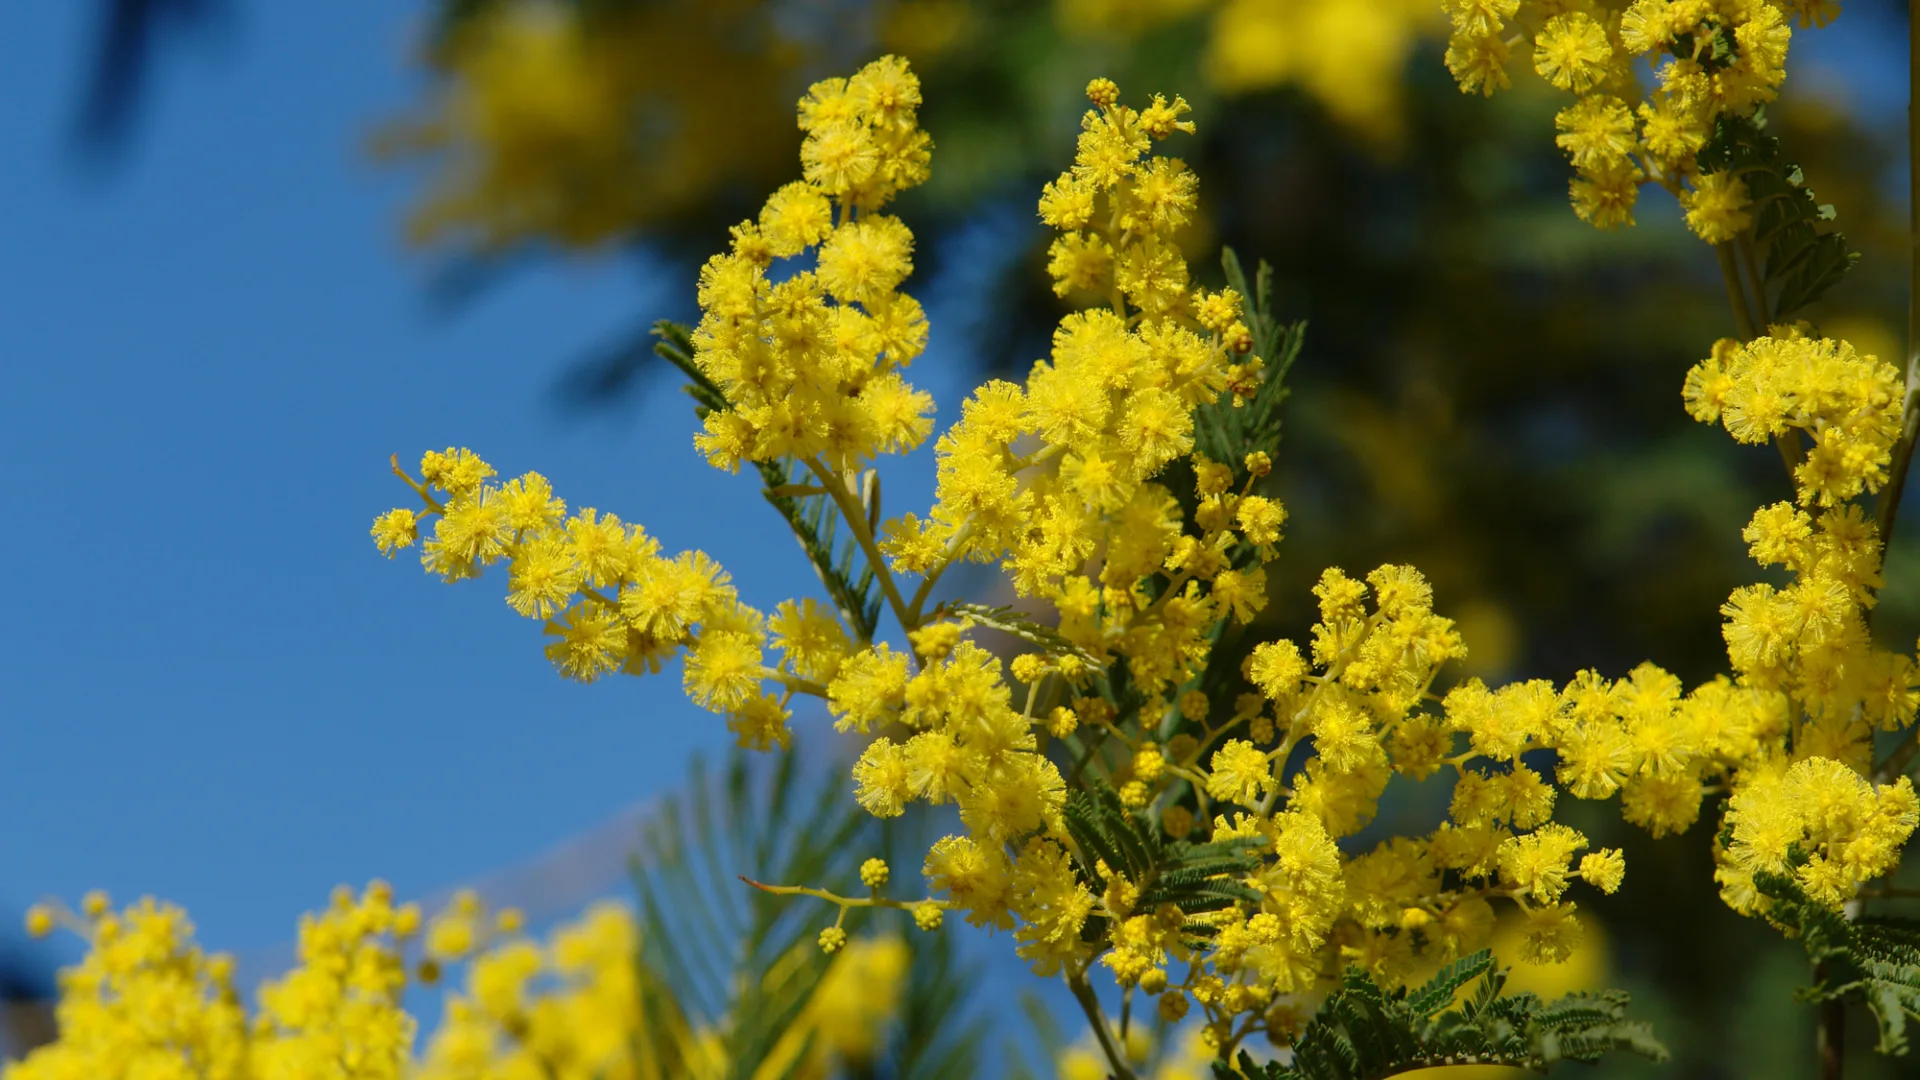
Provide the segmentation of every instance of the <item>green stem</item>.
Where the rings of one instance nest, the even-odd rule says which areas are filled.
[[[944,909],[951,909],[951,902],[928,899],[920,901],[903,901],[871,896],[865,898],[843,897],[826,890],[800,886],[784,886],[764,884],[741,875],[740,880],[753,887],[772,894],[786,896],[805,896],[823,900],[838,905],[843,912],[849,908],[870,907],[910,910],[929,903]]]
[[[1909,84],[1909,231],[1910,265],[1907,362],[1900,437],[1893,449],[1888,481],[1875,508],[1883,561],[1890,546],[1898,509],[1920,429],[1920,171],[1914,167],[1920,164],[1920,64],[1910,59]],[[1920,0],[1909,0],[1910,49],[1920,48]]]
[[[957,560],[972,532],[972,524],[970,520],[959,528],[950,540],[942,561],[924,576],[909,605],[909,615],[917,627],[924,615],[925,605],[938,581],[945,571]]]
[[[1749,342],[1760,336],[1763,327],[1764,291],[1760,291],[1762,310],[1757,313],[1736,261],[1736,242],[1725,242],[1715,246],[1730,304],[1744,341]],[[1795,474],[1798,466],[1804,458],[1804,449],[1797,431],[1790,430],[1774,441],[1791,483],[1797,485]],[[1755,276],[1755,289],[1762,289],[1757,269],[1753,268],[1751,252],[1745,248],[1743,237],[1739,251],[1746,256],[1750,268]]]
[[[1735,244],[1750,283],[1752,301],[1756,317],[1756,328],[1764,332],[1771,324],[1772,317],[1767,300],[1765,281],[1756,257],[1750,229],[1736,239]]]
[[[794,692],[806,694],[824,699],[827,697],[827,688],[819,683],[799,677],[772,667],[762,667],[761,677],[773,681]]]
[[[1909,145],[1909,229],[1910,267],[1906,381],[1900,438],[1894,447],[1887,485],[1883,488],[1876,507],[1883,568],[1890,547],[1899,505],[1920,428],[1920,53],[1910,52],[1908,125]],[[1881,765],[1874,770],[1873,778],[1876,783],[1886,783],[1904,774],[1920,748],[1920,725],[1912,730]],[[1920,49],[1920,0],[1909,0],[1909,49]]]
[[[1879,766],[1874,770],[1872,778],[1875,784],[1884,784],[1892,781],[1905,773],[1909,764],[1920,751],[1920,725],[1908,731],[1905,737]]]
[[[1126,1063],[1124,1056],[1115,1044],[1097,999],[1083,971],[1076,971],[1067,976],[1067,983],[1094,1031],[1097,1039],[1113,1071],[1113,1080],[1137,1080],[1137,1076]]]
[[[855,535],[903,632],[917,628],[875,541],[863,507],[857,502],[840,475],[826,467],[816,455],[804,459],[807,466],[820,481]]]
[[[1817,1042],[1821,1080],[1842,1080],[1844,1061],[1845,1008],[1843,999],[1836,998],[1821,1002],[1819,1008],[1819,1026],[1817,1030]],[[1823,962],[1815,967],[1814,982],[1816,986],[1824,983],[1827,976],[1826,966]]]
[[[1724,242],[1715,246],[1727,292],[1728,298],[1744,341],[1751,341],[1759,336],[1755,314],[1742,283],[1731,243]]]
[[[427,487],[423,484],[414,480],[398,463],[398,457],[396,453],[390,457],[391,468],[393,473],[400,478],[426,503],[432,512],[444,513],[444,506],[432,497]]]

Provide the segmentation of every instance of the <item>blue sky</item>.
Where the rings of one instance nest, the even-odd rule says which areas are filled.
[[[681,781],[691,753],[724,751],[722,722],[685,702],[676,677],[566,685],[541,656],[538,624],[510,613],[499,580],[442,586],[409,559],[382,560],[366,535],[373,514],[406,501],[387,456],[468,444],[508,473],[538,468],[574,506],[597,505],[643,523],[670,548],[702,546],[731,569],[749,601],[766,604],[809,587],[811,573],[748,479],[711,471],[692,452],[689,402],[660,392],[617,421],[568,418],[547,395],[562,362],[691,297],[690,282],[651,280],[626,260],[547,267],[517,276],[453,318],[438,316],[425,298],[426,268],[394,239],[407,182],[367,164],[356,149],[369,127],[409,102],[409,15],[392,3],[244,4],[226,46],[169,50],[127,160],[107,177],[87,178],[65,153],[71,109],[89,55],[91,4],[13,4],[0,9],[0,208],[0,447],[18,516],[2,543],[10,586],[0,644],[0,912],[10,926],[33,899],[103,887],[124,898],[150,892],[188,905],[210,944],[244,951],[281,942],[334,883],[386,876],[405,894],[423,893],[522,861]],[[892,485],[888,497],[925,501],[925,482]]]
[[[626,259],[544,266],[519,275],[451,319],[433,314],[423,269],[394,239],[407,181],[369,165],[356,150],[369,127],[410,102],[410,7],[360,0],[324,4],[244,3],[227,42],[163,55],[131,153],[111,175],[87,178],[65,153],[71,111],[90,52],[91,3],[0,6],[0,447],[16,517],[0,547],[9,582],[0,646],[0,918],[9,924],[32,899],[105,887],[122,898],[150,892],[188,905],[211,945],[245,951],[277,945],[335,883],[384,876],[413,896],[516,865],[681,781],[691,753],[723,751],[722,723],[684,702],[676,677],[566,685],[541,658],[539,627],[507,610],[498,580],[448,587],[427,578],[412,559],[381,560],[366,537],[369,520],[407,494],[387,472],[387,456],[467,444],[509,473],[539,468],[573,506],[596,505],[644,523],[671,548],[702,546],[731,569],[748,601],[766,605],[813,586],[795,546],[759,501],[753,481],[708,470],[689,446],[694,421],[682,396],[658,392],[618,421],[569,419],[547,397],[560,362],[688,301],[689,283],[655,279]],[[1899,38],[1848,20],[1795,44],[1816,61],[1852,45],[1898,50]],[[934,346],[915,379],[951,405],[966,374],[940,361],[954,346],[936,305]],[[1900,97],[1873,63],[1848,69],[1863,103],[1885,110]],[[890,506],[925,503],[925,461],[888,485]]]

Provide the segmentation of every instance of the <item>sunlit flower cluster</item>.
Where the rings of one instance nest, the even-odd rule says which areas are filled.
[[[342,887],[327,910],[301,920],[297,968],[261,988],[258,1008],[250,1017],[235,987],[232,957],[206,954],[194,943],[192,925],[181,909],[146,898],[115,913],[102,893],[88,894],[79,914],[41,906],[28,915],[29,930],[44,933],[61,923],[89,940],[86,959],[60,974],[59,1039],[0,1071],[5,1080],[99,1080],[202,1077],[229,1080],[399,1080],[410,1059],[416,1023],[399,1005],[406,978],[400,945],[419,929],[419,911],[394,904],[391,889],[377,882],[360,895]]]
[[[395,905],[391,889],[378,881],[357,896],[343,886],[326,910],[301,921],[297,968],[263,985],[251,1015],[235,985],[232,957],[201,952],[183,910],[147,899],[113,913],[103,893],[88,894],[79,913],[43,904],[28,913],[28,929],[39,936],[63,925],[89,940],[85,960],[60,974],[59,1039],[0,1071],[5,1080],[528,1080],[713,1080],[734,1074],[716,1031],[696,1025],[664,984],[643,988],[653,969],[641,961],[641,936],[632,912],[622,904],[601,902],[541,940],[529,936],[517,909],[488,910],[472,892],[461,892],[429,921],[415,904]],[[820,1080],[837,1064],[871,1061],[896,1013],[908,952],[896,937],[861,937],[828,967],[804,1007],[759,1066],[775,1074]],[[440,1024],[415,1047],[416,1019],[401,1007],[409,981],[407,954],[412,953],[419,984],[438,981],[444,965],[465,964],[464,983],[446,994]]]
[[[1551,819],[1556,787],[1525,755],[1565,748],[1559,780],[1589,798],[1626,791],[1631,816],[1679,829],[1697,812],[1700,785],[1686,772],[1699,743],[1667,744],[1679,689],[1652,668],[1616,685],[1585,675],[1564,693],[1543,682],[1434,692],[1443,665],[1466,649],[1417,570],[1387,565],[1359,580],[1329,569],[1315,588],[1321,615],[1308,644],[1260,643],[1240,669],[1251,691],[1214,701],[1202,687],[1220,641],[1260,613],[1287,519],[1283,505],[1258,490],[1272,463],[1257,447],[1220,462],[1196,452],[1196,424],[1244,405],[1268,376],[1239,293],[1195,285],[1180,242],[1197,211],[1197,178],[1161,145],[1194,128],[1181,98],[1127,107],[1112,81],[1094,80],[1073,164],[1043,190],[1039,216],[1058,232],[1048,263],[1056,293],[1079,302],[1024,379],[983,384],[936,443],[937,499],[930,511],[885,518],[861,494],[856,474],[875,454],[912,448],[929,432],[928,401],[897,378],[925,332],[917,307],[896,290],[910,271],[906,227],[878,211],[894,191],[925,176],[928,146],[912,124],[918,82],[891,57],[813,88],[801,105],[806,179],[781,189],[703,272],[694,362],[720,396],[697,440],[715,466],[797,462],[857,536],[903,638],[880,641],[831,606],[789,601],[763,621],[698,553],[665,559],[639,531],[584,512],[570,521],[537,475],[490,487],[491,470],[463,450],[428,455],[415,485],[429,503],[381,518],[374,536],[388,552],[411,541],[420,513],[440,518],[423,558],[449,580],[506,559],[510,602],[563,637],[586,616],[606,622],[605,662],[561,665],[565,674],[644,673],[669,649],[683,648],[689,695],[723,713],[746,746],[783,744],[793,696],[813,695],[864,749],[853,769],[856,799],[873,815],[893,818],[914,803],[957,805],[963,832],[938,840],[925,857],[926,901],[873,899],[832,898],[842,906],[910,906],[924,929],[951,908],[975,925],[1008,930],[1035,971],[1083,980],[1095,966],[1153,997],[1168,1021],[1198,1010],[1219,1049],[1259,1032],[1291,1039],[1306,1000],[1355,962],[1391,982],[1484,946],[1503,903],[1521,916],[1531,959],[1561,960],[1579,940],[1570,888],[1618,889],[1625,862]],[[1225,906],[1147,902],[1153,883],[1088,852],[1066,826],[1067,798],[1097,776],[1169,843],[1229,841],[1258,857]],[[1432,832],[1346,853],[1336,843],[1368,824],[1391,778],[1458,777],[1450,816]],[[1026,607],[1018,626],[932,595],[941,574],[962,560],[997,565]],[[768,267],[817,248],[816,263],[776,276]],[[1008,658],[994,651],[1009,630],[1036,647]],[[1758,710],[1754,692],[1726,692],[1724,711]],[[837,921],[818,940],[831,953],[847,943]]]
[[[1794,22],[1825,26],[1840,6],[1830,0],[1641,0],[1571,4],[1539,0],[1443,0],[1453,28],[1445,60],[1464,91],[1488,94],[1509,87],[1514,66],[1528,66],[1550,85],[1577,97],[1556,116],[1557,141],[1576,169],[1570,196],[1578,216],[1604,229],[1630,224],[1640,185],[1655,182],[1679,197],[1689,228],[1710,244],[1729,242],[1751,224],[1752,197],[1736,170],[1703,170],[1696,158],[1725,117],[1747,118],[1778,95]],[[1654,84],[1644,88],[1639,71],[1651,63]]]

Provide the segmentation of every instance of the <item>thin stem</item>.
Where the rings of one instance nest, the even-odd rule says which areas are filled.
[[[1909,0],[1910,50],[1908,131],[1909,139],[1909,227],[1910,268],[1906,382],[1900,436],[1893,449],[1888,481],[1879,498],[1876,513],[1883,558],[1891,543],[1896,517],[1920,429],[1920,53],[1910,52],[1920,48],[1920,0]]]
[[[404,481],[429,507],[431,511],[444,513],[444,506],[433,498],[425,485],[414,480],[398,463],[398,457],[395,453],[390,459],[391,468],[393,473]]]
[[[818,478],[854,533],[903,631],[916,629],[909,610],[898,589],[890,570],[877,547],[863,507],[855,499],[838,473],[829,469],[815,455],[804,459],[807,466]]]
[[[1749,342],[1759,337],[1764,324],[1764,290],[1760,292],[1760,311],[1756,312],[1754,302],[1747,289],[1736,261],[1736,242],[1724,242],[1715,246],[1730,304],[1744,341]],[[1798,431],[1789,430],[1777,439],[1775,443],[1791,483],[1796,483],[1795,473],[1805,454]],[[1750,251],[1742,245],[1740,252],[1746,255],[1751,270],[1753,265]],[[1757,269],[1753,269],[1756,290],[1762,290]]]
[[[1836,998],[1822,1002],[1819,1008],[1819,1025],[1817,1031],[1817,1042],[1821,1080],[1842,1080],[1844,1060],[1845,1007],[1843,999]],[[1814,976],[1815,985],[1821,985],[1827,977],[1826,964],[1816,965]]]
[[[1743,341],[1751,341],[1759,336],[1756,317],[1742,282],[1731,243],[1724,242],[1715,246],[1728,296],[1729,302],[1741,331]]]
[[[1806,451],[1799,430],[1790,428],[1774,439],[1774,444],[1778,450],[1789,477],[1789,481],[1797,487],[1797,468],[1804,462]]]
[[[778,683],[791,691],[802,693],[821,698],[827,698],[827,688],[817,682],[811,681],[771,667],[762,667],[761,677]]]
[[[925,605],[938,581],[947,569],[958,560],[960,553],[971,536],[973,527],[970,521],[961,526],[949,541],[940,563],[924,576],[909,605],[909,614],[917,626],[924,615]]]
[[[1113,1080],[1137,1080],[1137,1076],[1126,1063],[1123,1055],[1113,1041],[1112,1035],[1097,999],[1082,970],[1068,975],[1066,981],[1076,1000],[1080,1004],[1113,1071]]]
[[[740,880],[753,887],[772,894],[786,896],[805,896],[823,900],[838,905],[843,913],[848,909],[862,907],[876,907],[903,910],[910,910],[926,904],[932,904],[943,909],[952,908],[951,902],[928,899],[917,901],[902,901],[873,896],[863,898],[843,897],[826,890],[800,886],[768,885],[740,875]]]
[[[1900,438],[1893,449],[1888,481],[1878,500],[1876,514],[1883,566],[1891,543],[1898,510],[1920,427],[1920,50],[1920,23],[1920,0],[1909,0],[1909,224],[1910,268],[1908,330],[1908,359]],[[1914,728],[1874,772],[1873,781],[1884,784],[1905,773],[1920,747],[1920,727]]]
[[[1752,234],[1750,229],[1736,238],[1735,245],[1746,271],[1756,318],[1756,328],[1763,331],[1771,325],[1772,317],[1766,295],[1765,280],[1756,258]]]
[[[1875,784],[1885,784],[1904,774],[1915,756],[1920,753],[1920,725],[1908,731],[1907,735],[1874,771],[1872,779]]]

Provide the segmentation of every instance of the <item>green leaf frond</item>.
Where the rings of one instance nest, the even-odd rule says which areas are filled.
[[[1105,887],[1097,863],[1104,863],[1109,871],[1123,874],[1140,892],[1134,908],[1147,912],[1169,903],[1190,915],[1223,909],[1239,902],[1258,902],[1259,894],[1239,880],[1262,864],[1256,849],[1264,843],[1259,838],[1243,838],[1198,844],[1166,839],[1158,827],[1141,815],[1125,808],[1111,785],[1099,777],[1090,777],[1084,788],[1069,792],[1064,812],[1068,832],[1074,843],[1076,868],[1093,889]],[[1205,928],[1190,927],[1190,932],[1203,935]]]
[[[1285,379],[1303,344],[1306,322],[1280,323],[1272,308],[1272,267],[1262,259],[1251,287],[1237,256],[1231,248],[1223,248],[1222,258],[1227,284],[1243,297],[1243,319],[1253,336],[1253,354],[1264,361],[1263,377],[1256,390],[1237,405],[1230,394],[1195,411],[1195,448],[1211,460],[1230,466],[1234,471],[1236,486],[1246,479],[1245,455],[1255,451],[1274,452],[1281,433],[1281,408],[1290,392]]]
[[[1713,139],[1698,153],[1699,164],[1710,171],[1732,171],[1746,186],[1751,202],[1754,244],[1763,259],[1763,292],[1773,293],[1767,317],[1775,322],[1815,301],[1844,276],[1860,256],[1849,248],[1845,236],[1830,225],[1836,216],[1833,205],[1821,203],[1807,184],[1799,166],[1779,160],[1779,140],[1765,133],[1765,110],[1758,110],[1751,119],[1723,113],[1717,120]]]
[[[1907,1020],[1920,1018],[1920,920],[1889,916],[1871,916],[1852,919],[1810,898],[1791,876],[1761,871],[1754,875],[1756,890],[1771,901],[1765,916],[1791,936],[1799,939],[1817,968],[1819,983],[1802,991],[1802,999],[1818,1002],[1839,1000],[1864,1004],[1875,1018],[1878,1030],[1877,1050],[1883,1054],[1904,1055],[1909,1047]]]
[[[1626,1020],[1627,994],[1616,990],[1573,994],[1546,1003],[1532,993],[1502,994],[1506,977],[1487,950],[1454,960],[1419,988],[1387,990],[1358,968],[1349,968],[1340,987],[1328,996],[1294,1045],[1291,1063],[1257,1063],[1243,1050],[1237,1074],[1225,1061],[1214,1064],[1219,1080],[1375,1080],[1422,1068],[1472,1064],[1515,1066],[1542,1072],[1551,1064],[1565,1060],[1593,1062],[1609,1052],[1627,1051],[1659,1062],[1668,1054],[1643,1023]]]
[[[736,750],[718,775],[696,762],[689,790],[667,801],[644,829],[631,866],[644,926],[641,962],[645,1032],[665,1076],[692,1075],[694,1044],[667,1035],[688,1026],[717,1038],[730,1077],[753,1078],[770,1061],[804,1062],[807,1046],[791,1040],[833,960],[814,941],[828,914],[821,907],[749,888],[740,878],[804,883],[847,894],[861,889],[858,868],[864,857],[883,851],[891,862],[911,862],[926,843],[909,828],[884,828],[852,802],[842,769],[803,774],[790,753],[763,764]],[[921,932],[897,912],[888,912],[884,932],[899,934],[910,951],[906,979],[880,1063],[882,1075],[907,1080],[954,1080],[973,1075],[980,1022],[961,1000],[977,974],[954,954],[948,930]],[[846,925],[857,930],[863,913],[853,912]]]

